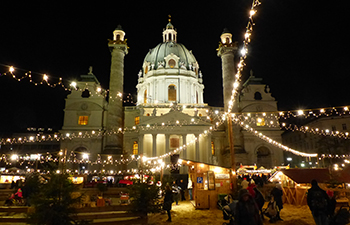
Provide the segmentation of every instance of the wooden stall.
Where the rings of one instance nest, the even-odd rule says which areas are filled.
[[[277,182],[281,183],[283,191],[283,199],[284,203],[296,205],[306,205],[307,203],[306,193],[311,186],[310,182],[314,179],[318,181],[320,187],[327,190],[326,183],[330,181],[331,177],[328,169],[322,169],[293,169],[281,170],[274,173],[268,180],[272,182]]]
[[[226,195],[232,193],[232,181],[231,183],[232,176],[232,172],[230,168],[226,168],[202,163],[186,161],[184,162],[189,168],[189,177],[193,183],[193,204],[196,209],[212,209],[217,207],[217,203],[220,195]]]

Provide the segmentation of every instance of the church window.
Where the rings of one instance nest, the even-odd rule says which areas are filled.
[[[256,125],[259,126],[265,126],[265,119],[263,118],[257,118],[257,120]]]
[[[137,116],[135,118],[135,125],[138,125],[140,122],[140,118],[141,117]]]
[[[262,96],[260,92],[255,92],[254,97],[255,100],[262,100]]]
[[[198,104],[199,103],[198,100],[198,92],[196,92],[196,103]]]
[[[168,64],[170,68],[174,68],[176,64],[175,60],[174,59],[170,59],[168,62]]]
[[[147,88],[144,93],[144,103],[147,103]]]
[[[84,98],[89,98],[90,96],[90,91],[87,89],[85,89],[82,93],[81,97]]]
[[[133,146],[133,151],[132,149],[133,155],[138,155],[138,142],[136,141],[134,141]]]
[[[176,101],[176,86],[172,84],[168,86],[168,101]]]
[[[215,155],[215,146],[213,140],[211,143],[211,149],[212,155]]]
[[[146,75],[148,72],[148,65],[147,67],[146,65],[144,70],[146,71],[144,71]]]
[[[347,125],[346,124],[342,124],[342,128],[343,130],[347,130]]]
[[[336,131],[336,126],[334,125],[332,125],[332,131]]]
[[[88,116],[79,116],[78,123],[80,125],[87,125],[88,123]]]

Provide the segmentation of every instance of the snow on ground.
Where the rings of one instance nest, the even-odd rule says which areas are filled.
[[[212,224],[216,224],[220,225],[228,221],[223,219],[223,215],[222,211],[218,209],[206,210],[196,210],[193,206],[189,201],[178,202],[180,203],[177,207],[174,203],[171,211],[172,217],[172,223],[179,225],[195,225]],[[307,206],[302,206],[300,207],[286,204],[281,212],[281,218],[285,221],[279,221],[273,224],[284,225],[316,225],[313,219],[310,211]],[[167,213],[161,214],[154,214],[149,216],[149,224],[153,225],[160,224],[170,224],[170,222],[167,222]],[[266,217],[263,224],[270,224]]]

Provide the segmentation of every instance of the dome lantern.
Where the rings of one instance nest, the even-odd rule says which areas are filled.
[[[169,14],[169,18],[168,20],[169,22],[163,32],[163,42],[177,42],[177,34],[176,30],[175,30],[173,25],[171,23],[171,17]]]
[[[123,43],[124,39],[125,33],[122,29],[121,25],[118,25],[116,29],[114,30],[113,35],[113,40],[116,41],[122,41]]]

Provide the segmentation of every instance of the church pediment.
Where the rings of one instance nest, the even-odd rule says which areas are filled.
[[[209,122],[204,121],[198,117],[193,117],[180,111],[173,110],[168,113],[160,116],[152,117],[143,117],[143,119],[140,123],[140,125],[144,125],[145,126],[149,124],[150,125],[154,125],[156,124],[160,126],[164,123],[164,125],[172,125],[177,126],[175,125],[190,126],[211,126],[213,125]]]

